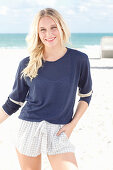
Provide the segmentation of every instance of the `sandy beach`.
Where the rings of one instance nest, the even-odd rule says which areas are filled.
[[[113,170],[113,106],[113,74],[113,58],[101,58],[101,52],[99,47],[98,47],[84,49],[78,49],[86,53],[89,57],[90,62],[92,79],[93,83],[93,95],[89,107],[83,116],[80,120],[70,136],[70,141],[74,144],[76,148],[75,153],[79,168],[79,170]],[[14,146],[16,130],[18,129],[17,118],[19,114],[19,110],[0,125],[0,170],[20,170],[19,164]],[[2,105],[7,98],[8,95],[11,91],[14,80],[14,78],[18,64],[20,60],[28,55],[27,51],[24,49],[0,49],[1,62],[0,63],[0,75],[1,79],[0,94],[0,105]],[[46,155],[42,155],[43,170],[51,170],[51,168]],[[76,109],[77,102],[79,98],[77,95],[74,109]]]

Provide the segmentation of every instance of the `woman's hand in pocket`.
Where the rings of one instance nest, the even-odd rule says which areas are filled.
[[[57,137],[58,136],[63,132],[65,133],[68,138],[69,138],[74,128],[71,123],[67,123],[69,124],[65,124],[57,133]]]

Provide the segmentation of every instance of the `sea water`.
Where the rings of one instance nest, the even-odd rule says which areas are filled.
[[[77,48],[86,48],[93,46],[100,46],[102,37],[107,36],[113,36],[113,33],[71,33],[70,40],[69,38],[70,42],[70,43],[67,44],[68,47]],[[1,33],[0,36],[0,48],[25,48],[27,47],[27,43],[26,43],[25,39],[27,35],[27,33],[9,33],[11,34],[5,33]]]

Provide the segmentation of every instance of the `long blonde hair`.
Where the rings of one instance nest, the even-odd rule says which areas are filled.
[[[52,8],[46,8],[42,10],[41,10],[35,15],[32,23],[30,28],[31,28],[29,33],[27,35],[25,40],[26,40],[28,48],[27,46],[27,48],[29,52],[30,56],[30,59],[27,66],[23,69],[22,74],[22,75],[25,79],[26,76],[28,76],[32,82],[33,77],[34,79],[38,74],[38,70],[41,66],[42,68],[42,61],[44,50],[44,45],[40,39],[39,35],[38,34],[38,28],[39,22],[41,18],[47,16],[52,18],[56,24],[58,28],[60,34],[61,40],[61,45],[64,46],[65,46],[66,43],[69,43],[70,33],[70,32],[60,13],[56,10]]]

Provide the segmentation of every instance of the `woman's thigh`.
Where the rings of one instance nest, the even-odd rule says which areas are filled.
[[[53,155],[47,155],[49,160],[52,167],[52,170],[78,170],[78,167],[77,162],[75,156],[76,155],[72,152],[67,152],[65,153]]]
[[[41,170],[41,154],[36,157],[31,157],[21,154],[17,149],[16,147],[16,151],[18,158],[21,169],[22,170]]]

